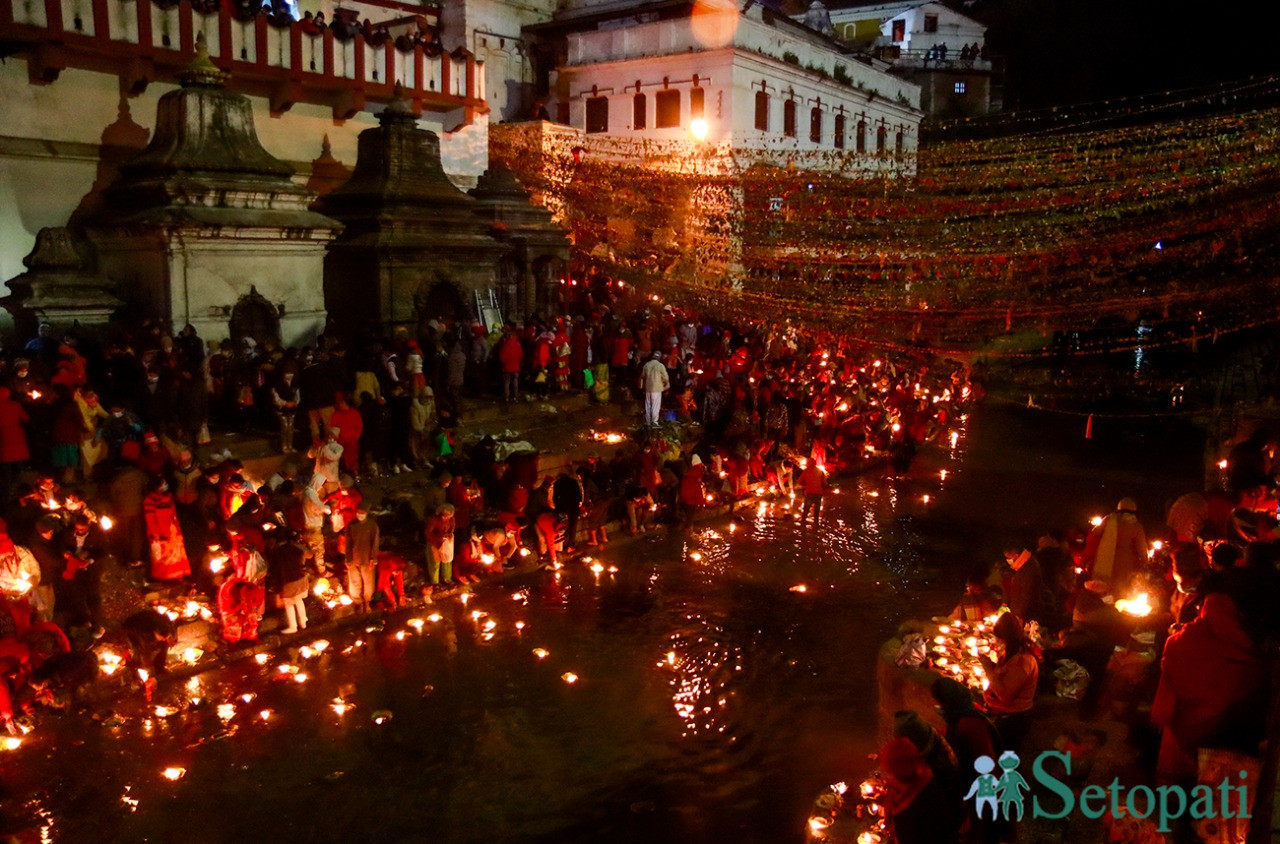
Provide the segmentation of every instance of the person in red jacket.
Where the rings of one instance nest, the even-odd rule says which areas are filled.
[[[0,386],[0,464],[3,468],[3,476],[4,488],[1,492],[7,493],[18,470],[22,464],[29,460],[29,450],[24,425],[30,420],[26,410],[17,402],[12,399],[10,388]]]
[[[682,512],[681,524],[687,524],[698,510],[706,505],[706,495],[703,484],[703,479],[705,468],[699,455],[694,454],[691,460],[691,464],[681,480],[678,494]]]
[[[808,460],[798,480],[804,495],[801,517],[801,526],[805,525],[812,510],[814,528],[818,527],[822,512],[824,495],[828,490],[827,477],[826,473],[816,460]]]
[[[359,460],[360,450],[359,446],[363,430],[363,419],[357,409],[349,405],[344,394],[338,392],[335,396],[334,410],[329,421],[330,428],[337,430],[337,442],[344,448],[340,459],[343,470],[353,475],[359,475]]]
[[[519,380],[523,359],[523,348],[519,337],[508,328],[504,328],[504,336],[499,345],[498,354],[503,377],[503,401],[516,401],[519,396]]]
[[[1228,594],[1207,594],[1198,616],[1167,639],[1161,665],[1161,675],[1151,712],[1151,721],[1163,730],[1156,770],[1158,782],[1178,785],[1195,778],[1199,748],[1226,747],[1256,753],[1266,719],[1268,668],[1261,650],[1241,625],[1235,601]]]
[[[609,353],[610,381],[621,386],[631,380],[625,377],[628,373],[633,345],[633,338],[629,330],[624,327],[609,343]]]

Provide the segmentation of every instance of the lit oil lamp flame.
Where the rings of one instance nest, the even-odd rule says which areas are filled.
[[[260,719],[265,722],[270,720],[273,714],[273,711],[269,709],[262,709],[258,714]]]
[[[579,680],[578,675],[572,672],[566,672],[561,675],[561,679],[567,684],[573,685]]]
[[[1123,613],[1136,617],[1145,617],[1151,614],[1154,608],[1150,603],[1148,593],[1140,593],[1131,599],[1120,599],[1115,602],[1116,609]]]
[[[182,778],[186,774],[186,769],[181,767],[167,767],[162,772],[162,776],[166,779],[172,781],[176,781]]]
[[[538,648],[534,648],[532,652],[535,657],[540,660],[544,659],[549,656],[549,652],[545,649],[540,647]]]
[[[12,736],[7,736],[0,740],[0,744],[6,751],[12,751],[16,750],[22,745],[23,741],[22,737]]]
[[[692,551],[689,555],[689,560],[696,562],[700,562],[703,558],[702,552],[696,551]]]
[[[1090,523],[1093,527],[1097,527],[1101,526],[1104,520],[1102,516],[1095,516],[1090,519]]]
[[[803,593],[807,592],[807,586],[804,584],[796,584],[789,588],[789,591],[796,593]]]
[[[434,623],[438,623],[442,620],[443,616],[438,613],[433,613],[427,616],[427,620],[434,624]]]
[[[114,524],[113,520],[108,515],[102,515],[99,519],[99,524],[104,531],[109,531],[113,528]]]
[[[259,653],[254,656],[254,661],[259,665],[265,665],[269,660],[268,654],[264,653]]]
[[[353,704],[347,702],[340,697],[334,699],[331,705],[331,707],[336,714],[341,716],[355,707]]]

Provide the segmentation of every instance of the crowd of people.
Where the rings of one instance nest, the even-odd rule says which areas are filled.
[[[608,543],[610,523],[639,534],[660,523],[684,526],[705,508],[737,506],[761,488],[800,502],[801,523],[819,526],[830,477],[884,460],[891,471],[906,471],[919,445],[944,436],[982,384],[979,374],[936,360],[887,359],[840,338],[811,339],[786,326],[736,327],[646,302],[626,313],[603,304],[571,316],[494,327],[430,321],[414,336],[404,329],[351,345],[325,336],[309,347],[284,349],[250,340],[205,344],[189,325],[173,337],[154,323],[103,342],[44,326],[20,351],[0,358],[0,516],[0,718],[8,727],[40,702],[57,704],[98,673],[93,642],[103,637],[136,668],[159,674],[176,639],[175,617],[135,601],[121,618],[103,615],[103,574],[196,607],[216,623],[227,645],[256,641],[268,612],[282,616],[285,636],[306,628],[317,610],[397,608],[411,595],[482,578],[529,557],[558,565],[563,554]],[[1183,495],[1169,507],[1165,534],[1151,544],[1129,498],[1087,531],[1047,535],[971,575],[955,617],[971,623],[998,614],[983,694],[944,676],[933,687],[946,729],[905,711],[880,762],[891,784],[885,804],[900,842],[1008,840],[1009,828],[964,820],[963,789],[979,759],[1023,748],[1049,661],[1073,659],[1093,678],[1081,705],[1096,709],[1112,654],[1140,627],[1153,633],[1162,668],[1152,680],[1152,718],[1163,734],[1156,774],[1163,783],[1194,777],[1197,750],[1213,746],[1256,752],[1267,697],[1264,647],[1277,637],[1275,441],[1264,431],[1237,445],[1223,465],[1225,490]],[[517,452],[502,460],[493,437],[468,442],[458,434],[465,407],[480,399],[510,403],[573,391],[635,407],[636,426],[607,460],[595,451],[555,476],[540,474],[537,453]],[[281,456],[269,477],[255,478],[229,453],[212,454],[213,433],[273,435]],[[371,492],[374,478],[415,473],[415,492],[403,500]],[[1154,607],[1149,617],[1126,616],[1122,603],[1140,593]]]
[[[1031,548],[1012,544],[994,566],[975,569],[951,617],[966,624],[995,619],[993,654],[980,656],[986,681],[980,693],[957,677],[938,676],[931,687],[944,727],[938,730],[913,710],[897,712],[893,740],[880,752],[880,770],[887,784],[884,801],[889,825],[899,844],[1012,841],[1018,828],[1002,813],[994,820],[966,811],[963,803],[991,772],[990,760],[1012,753],[1028,757],[1053,748],[1027,737],[1037,712],[1037,693],[1053,693],[1062,675],[1046,668],[1070,659],[1086,671],[1087,687],[1078,690],[1081,718],[1131,717],[1139,737],[1147,726],[1160,734],[1152,778],[1160,785],[1194,786],[1204,751],[1260,759],[1271,697],[1269,660],[1280,637],[1280,572],[1278,564],[1275,439],[1264,429],[1236,445],[1221,465],[1224,488],[1180,496],[1169,505],[1164,524],[1152,538],[1143,529],[1135,499],[1123,498],[1111,514],[1094,518],[1092,528],[1042,536]],[[1159,655],[1135,676],[1125,668],[1133,652]],[[1126,840],[1118,825],[1111,840]]]
[[[661,523],[685,525],[702,509],[741,502],[757,482],[786,495],[802,494],[804,518],[818,525],[828,476],[885,455],[904,470],[918,445],[942,432],[972,388],[960,367],[884,361],[840,341],[821,346],[782,326],[739,330],[667,308],[618,313],[604,304],[577,315],[486,329],[477,322],[427,323],[415,337],[404,329],[354,345],[326,337],[303,349],[241,340],[205,343],[189,325],[172,337],[156,323],[103,340],[41,324],[38,335],[0,361],[0,458],[4,524],[0,534],[1,648],[0,719],[11,727],[16,713],[32,708],[41,672],[52,672],[55,687],[72,691],[95,673],[86,651],[102,636],[136,668],[161,672],[180,619],[140,604],[144,589],[159,589],[165,603],[199,608],[229,645],[256,641],[268,614],[280,615],[284,635],[305,629],[317,610],[399,608],[411,593],[478,579],[533,556],[555,565],[563,554],[608,542],[610,522],[639,534]],[[595,451],[558,476],[540,476],[537,453],[519,452],[502,461],[493,438],[467,443],[457,434],[464,401],[518,401],[585,390],[595,402],[633,402],[644,409],[633,436],[606,461]],[[267,477],[255,477],[227,451],[214,454],[213,436],[272,436],[280,456]],[[416,472],[415,495],[394,499],[368,495],[375,478]],[[103,582],[125,585],[127,613],[104,614]]]

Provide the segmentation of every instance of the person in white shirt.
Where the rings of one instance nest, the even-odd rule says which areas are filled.
[[[660,352],[654,352],[650,360],[645,363],[640,374],[640,384],[645,397],[644,416],[646,425],[656,427],[659,422],[663,394],[670,386],[668,372],[662,361]]]

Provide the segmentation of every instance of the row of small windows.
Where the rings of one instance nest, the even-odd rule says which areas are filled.
[[[681,91],[676,89],[665,89],[655,92],[655,128],[678,128],[681,124]],[[609,97],[593,96],[585,101],[585,132],[590,133],[603,133],[609,130]],[[755,94],[755,129],[766,132],[770,131],[771,99],[768,93],[762,90]],[[633,97],[632,127],[636,130],[648,129],[648,96],[637,92]],[[789,98],[783,102],[783,134],[788,137],[797,137],[797,101]],[[824,121],[822,109],[814,107],[810,113],[809,141],[816,144],[824,143]],[[690,90],[690,120],[704,118],[705,95],[703,87],[695,87]],[[844,150],[846,142],[846,115],[838,113],[834,115],[832,142],[835,148]],[[865,119],[858,119],[855,130],[855,150],[860,153],[866,153],[868,144],[867,123]],[[887,127],[882,124],[876,127],[875,148],[876,153],[885,153],[887,144]],[[900,155],[904,152],[905,140],[903,131],[896,130],[894,142],[895,153]]]
[[[663,89],[654,93],[655,109],[655,128],[678,128],[681,124],[681,91],[676,89]],[[586,99],[586,109],[585,132],[590,133],[608,132],[609,98],[601,96]],[[637,93],[633,96],[632,111],[632,127],[638,131],[648,128],[648,96],[643,93]],[[705,110],[705,89],[696,86],[689,90],[690,120],[703,118]],[[636,88],[641,84],[637,81]]]
[[[755,129],[765,132],[770,131],[771,99],[766,91],[757,91],[755,97]],[[793,99],[785,99],[783,105],[783,134],[788,137],[797,137],[797,102]],[[822,109],[815,107],[810,112],[809,140],[817,145],[823,142],[824,119]],[[838,113],[834,115],[832,142],[835,148],[844,150],[846,141],[846,115]],[[857,121],[854,134],[856,153],[867,153],[867,123],[864,117]],[[885,153],[887,140],[887,127],[883,124],[876,127],[875,152]],[[899,155],[903,154],[905,142],[904,133],[898,129],[895,133],[895,152]]]

